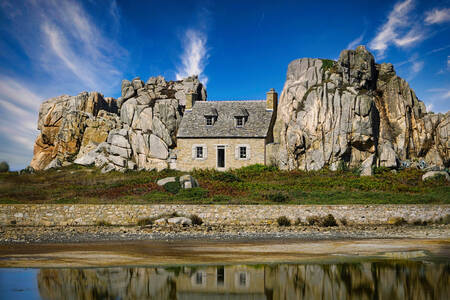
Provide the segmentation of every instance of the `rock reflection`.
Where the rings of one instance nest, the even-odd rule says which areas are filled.
[[[81,269],[42,269],[38,274],[38,287],[42,299],[248,299],[447,299],[450,294],[450,265],[415,262],[368,262],[364,263],[279,265],[243,265],[223,266],[160,268],[115,268]]]

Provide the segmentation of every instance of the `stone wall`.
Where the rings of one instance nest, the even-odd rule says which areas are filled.
[[[261,138],[225,138],[221,139],[215,138],[207,139],[201,138],[193,138],[189,139],[183,138],[178,138],[177,169],[184,171],[189,171],[195,168],[210,168],[215,169],[217,165],[217,145],[225,145],[225,165],[226,169],[230,169],[238,168],[254,164],[265,164],[265,139]],[[249,145],[249,159],[236,159],[235,154],[235,150],[238,145]],[[192,149],[194,145],[202,146],[206,147],[206,158],[202,159],[197,159],[193,158]]]
[[[345,218],[349,223],[366,224],[380,224],[385,223],[389,217],[402,217],[409,221],[419,219],[426,220],[435,219],[450,214],[450,205],[334,205],[330,206],[312,205],[167,205],[163,204],[159,205],[64,205],[60,204],[48,205],[18,205],[0,205],[0,225],[42,225],[46,226],[57,225],[93,225],[98,221],[105,221],[115,225],[135,225],[138,219],[176,212],[181,215],[187,215],[196,214],[202,218],[206,224],[239,224],[243,225],[262,224],[271,224],[280,216],[287,216],[293,221],[300,217],[303,222],[309,216],[332,214],[338,219]]]

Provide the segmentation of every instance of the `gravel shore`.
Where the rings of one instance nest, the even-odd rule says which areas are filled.
[[[0,227],[0,245],[18,244],[63,243],[74,243],[116,241],[131,241],[154,240],[158,241],[185,240],[239,241],[254,240],[286,240],[290,239],[319,240],[371,239],[401,238],[418,239],[450,239],[450,225],[433,225],[421,226],[405,225],[401,226],[383,225],[376,226],[372,225],[359,225],[334,227],[298,226],[281,227],[276,225],[254,225],[250,226],[234,225],[212,225],[190,226],[186,227],[175,225],[160,226],[156,225],[142,227],[138,226],[48,226],[6,226]]]

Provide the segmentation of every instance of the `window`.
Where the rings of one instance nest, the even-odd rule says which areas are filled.
[[[243,127],[244,123],[244,118],[242,117],[236,117],[236,127]]]
[[[197,272],[196,274],[195,281],[197,285],[202,285],[203,283],[203,273],[201,272]]]
[[[220,286],[224,286],[225,275],[224,271],[224,267],[218,267],[217,270],[217,285]]]
[[[203,158],[203,147],[199,146],[201,147],[196,147],[196,158]]]
[[[247,148],[245,147],[239,147],[239,156],[242,160],[243,159],[247,158]]]
[[[211,116],[206,116],[206,125],[208,126],[212,126],[213,124],[213,117]]]
[[[239,285],[242,286],[246,286],[247,280],[246,273],[240,273],[239,276]]]

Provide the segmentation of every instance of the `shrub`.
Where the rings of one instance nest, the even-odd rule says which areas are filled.
[[[9,166],[7,162],[3,161],[1,162],[0,163],[0,172],[8,172],[9,170]]]
[[[178,193],[177,198],[200,199],[200,200],[208,197],[208,190],[198,187],[194,188],[188,189],[183,189]]]
[[[229,183],[234,182],[241,182],[242,180],[236,175],[230,172],[216,172],[212,175],[212,179],[218,181],[227,182]]]
[[[308,216],[306,219],[307,223],[312,226],[313,225],[319,225],[320,223],[320,217],[318,216]]]
[[[289,226],[291,225],[291,221],[285,216],[281,216],[277,218],[277,222],[279,226]]]
[[[169,182],[164,185],[165,190],[170,193],[175,194],[176,194],[180,191],[181,187],[179,181],[177,180],[174,182]]]
[[[104,220],[100,220],[96,221],[96,226],[111,226],[112,224]]]
[[[382,174],[388,172],[392,171],[391,170],[390,168],[381,166],[379,167],[375,167],[374,165],[373,170],[373,174]]]
[[[278,193],[268,194],[266,194],[265,197],[268,200],[274,202],[280,203],[288,201],[288,196],[280,192],[276,192]]]
[[[328,214],[327,216],[322,219],[321,224],[324,227],[329,227],[338,226],[338,225],[335,218],[332,214]]]
[[[219,194],[220,195],[214,195],[212,198],[212,202],[230,202],[232,199],[233,198],[227,195],[223,195]]]
[[[193,225],[199,225],[203,224],[203,220],[197,215],[194,214],[190,216],[190,218],[192,222]]]
[[[137,221],[137,225],[140,226],[152,225],[153,224],[153,220],[150,218],[142,218]]]
[[[269,166],[261,164],[252,164],[254,165],[246,166],[236,170],[236,173],[240,176],[247,177],[251,177],[260,175],[265,172],[273,172],[278,170],[276,166]]]

